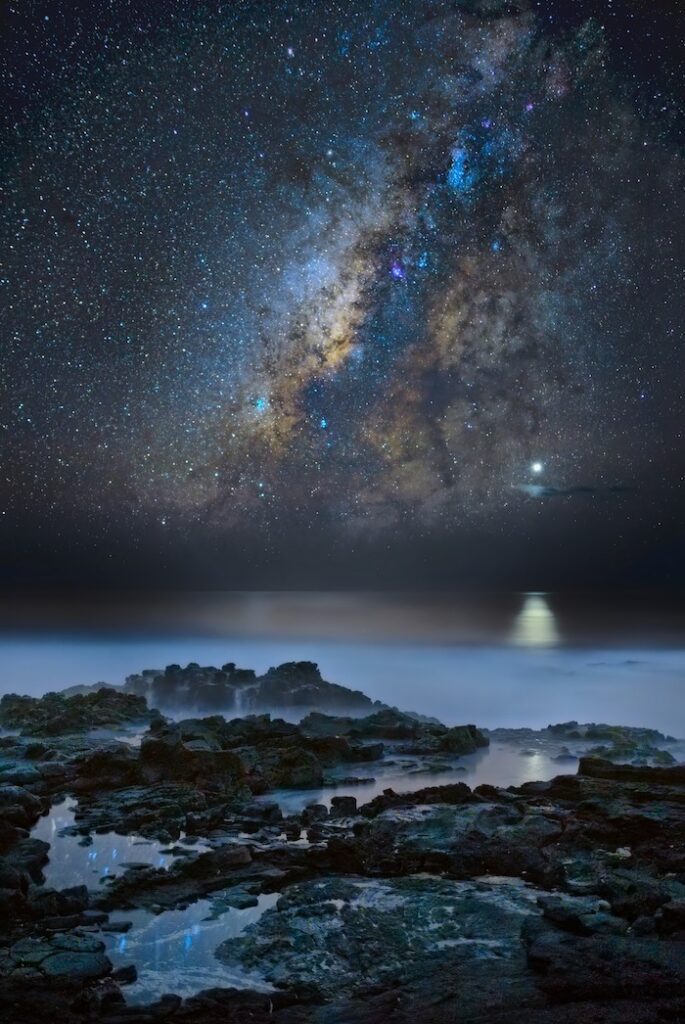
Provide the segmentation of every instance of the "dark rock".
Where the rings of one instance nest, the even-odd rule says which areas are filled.
[[[82,982],[104,977],[111,972],[112,966],[104,951],[104,943],[94,938],[74,933],[59,933],[45,939],[29,938],[22,939],[9,947],[4,958],[0,959],[0,979],[5,983],[27,984],[31,981],[42,983],[49,982],[62,987],[78,987]]]
[[[135,982],[138,977],[138,972],[135,965],[131,964],[113,970],[111,977],[116,982],[123,984],[130,984]]]
[[[632,923],[632,933],[638,936],[645,936],[654,934],[656,930],[656,922],[654,917],[646,916],[640,916]]]
[[[578,774],[584,776],[630,782],[644,782],[648,783],[685,785],[685,765],[678,765],[671,767],[662,767],[637,766],[626,764],[615,764],[609,761],[593,757],[582,757],[579,763]]]
[[[669,934],[677,932],[685,932],[685,897],[683,898],[670,900],[662,905],[657,914],[656,919],[657,930],[662,934]]]
[[[356,815],[357,811],[357,799],[353,796],[336,796],[331,799],[331,806],[330,813],[331,817],[336,818],[352,816]]]
[[[170,724],[150,735],[146,735],[142,741],[140,751],[141,773],[148,783],[173,780],[192,782],[199,786],[205,779],[212,787],[235,793],[243,784],[244,772],[241,760],[234,752],[220,748],[218,741],[211,742],[205,738],[193,738],[180,725]]]
[[[49,693],[40,698],[7,694],[0,698],[0,726],[9,729],[19,729],[23,735],[42,736],[55,736],[104,728],[113,728],[137,722],[149,721],[155,716],[149,711],[145,698],[104,687],[84,695],[67,696],[59,693]]]
[[[4,861],[9,868],[13,868],[25,875],[35,883],[43,882],[42,868],[48,861],[49,844],[37,839],[30,838],[22,838],[5,854]]]
[[[457,1006],[466,1020],[464,998],[468,991],[470,1019],[487,1020],[486,1012],[505,1011],[514,991],[536,1001],[535,982],[526,978],[526,960],[519,938],[522,922],[536,909],[521,884],[475,886],[436,878],[368,879],[343,876],[289,887],[275,909],[266,913],[248,933],[218,947],[217,956],[232,966],[258,968],[274,985],[299,991],[303,988],[328,1004],[316,1020],[349,1021],[360,1019],[353,1012],[341,1010],[340,1001],[362,993],[392,991],[395,1005],[399,998],[406,1008],[403,1020],[433,1020],[432,1007],[445,1003],[453,1015]]]
[[[279,788],[320,788],[323,782],[323,772],[321,764],[312,752],[295,747],[261,748],[255,759],[248,751],[242,750],[242,762],[248,769],[247,776],[248,782],[257,792]]]
[[[104,1015],[109,1016],[125,1006],[125,999],[113,974],[111,978],[106,978],[97,984],[85,989],[78,995],[72,1003],[70,1009],[81,1012],[91,1019],[96,1019]]]
[[[309,804],[303,811],[301,815],[301,820],[303,825],[309,825],[314,822],[323,820],[328,817],[328,810],[326,806],[322,804]]]
[[[430,804],[442,803],[457,804],[472,802],[474,798],[471,789],[465,784],[460,782],[449,785],[438,787],[430,787],[404,794],[397,794],[392,789],[388,789],[361,807],[360,812],[368,817],[372,817],[390,808],[398,808],[404,806],[414,806],[421,803]]]
[[[22,786],[14,785],[0,785],[0,815],[5,823],[22,828],[30,828],[35,822],[43,810],[43,804],[41,800]]]
[[[124,690],[147,698],[156,706],[166,709],[196,708],[201,711],[219,711],[241,713],[281,708],[286,709],[328,709],[363,713],[372,710],[376,706],[364,693],[322,680],[317,664],[303,661],[287,663],[271,668],[262,676],[257,676],[253,670],[237,668],[231,661],[218,668],[190,663],[184,668],[178,665],[170,665],[164,670],[147,670],[127,678]]]
[[[593,897],[576,897],[565,895],[554,895],[546,897],[539,897],[538,902],[542,908],[544,916],[566,930],[578,934],[624,934],[628,929],[628,923],[623,919],[613,916],[610,912],[610,906],[606,901]]]
[[[591,999],[655,1000],[661,997],[680,997],[685,989],[685,957],[673,944],[646,937],[609,935],[577,936],[540,926],[537,922],[528,923],[524,929],[530,965],[540,974],[539,985],[554,1002],[578,1002]]]

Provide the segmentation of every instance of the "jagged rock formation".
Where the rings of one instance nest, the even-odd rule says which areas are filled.
[[[259,677],[254,670],[238,668],[232,661],[218,668],[191,663],[184,668],[173,663],[163,670],[147,669],[126,679],[124,691],[147,698],[150,704],[165,711],[190,710],[243,714],[274,710],[300,712],[312,709],[341,711],[351,714],[365,714],[382,705],[374,702],[360,691],[325,681],[315,663],[307,661],[288,662],[272,668]]]
[[[489,739],[474,725],[448,727],[439,722],[387,708],[361,718],[328,716],[313,711],[300,722],[300,727],[305,734],[318,737],[333,736],[346,736],[357,739],[379,739],[404,742],[401,747],[402,752],[417,754],[446,753],[456,755],[468,754],[489,745]]]

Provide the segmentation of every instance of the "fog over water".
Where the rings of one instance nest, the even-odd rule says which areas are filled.
[[[117,604],[70,607],[35,606],[32,615],[5,612],[0,640],[0,691],[36,694],[80,683],[122,683],[128,674],[173,663],[222,664],[230,660],[260,672],[283,661],[308,659],[319,663],[324,678],[363,691],[374,699],[437,717],[449,724],[470,721],[483,727],[543,725],[571,719],[653,727],[685,737],[685,636],[679,607],[670,603],[639,605],[608,598],[599,606],[546,594],[460,597],[427,597],[337,594],[208,594],[136,604],[120,600]]]

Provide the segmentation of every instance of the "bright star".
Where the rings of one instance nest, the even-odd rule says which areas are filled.
[[[531,471],[535,474],[540,474],[543,469],[543,464],[537,460],[536,462],[532,463],[531,467]]]

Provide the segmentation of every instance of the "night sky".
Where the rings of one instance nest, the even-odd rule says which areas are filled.
[[[685,347],[683,343],[683,15],[679,3],[464,0],[274,0],[260,3],[16,1],[2,6],[3,133],[1,163],[0,268],[0,553],[6,584],[321,587],[563,586],[679,582],[685,570]]]

